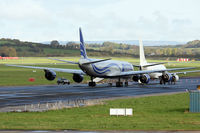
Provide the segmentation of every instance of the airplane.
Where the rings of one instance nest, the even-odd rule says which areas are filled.
[[[149,63],[147,62],[145,57],[143,44],[142,40],[139,40],[139,44],[140,58],[140,65],[135,67],[139,67],[139,70],[143,71],[144,69],[144,71],[149,70],[158,70],[160,69],[165,70],[167,71],[160,72],[150,73],[149,75],[145,75],[149,78],[152,79],[158,79],[160,80],[160,84],[166,84],[166,82],[170,83],[174,83],[174,84],[179,80],[179,76],[176,74],[184,74],[194,72],[200,72],[200,70],[193,71],[177,72],[173,73],[169,73],[167,69],[163,64],[166,64],[164,63]],[[138,79],[138,75],[134,75],[133,78],[134,81],[142,83],[146,83],[146,85],[149,81],[144,82],[143,80],[139,81]]]
[[[56,72],[54,71],[61,72],[69,73],[73,74],[73,80],[78,83],[82,82],[85,74],[91,77],[91,81],[87,84],[92,87],[96,86],[96,82],[103,80],[105,78],[113,79],[114,78],[119,80],[116,83],[116,87],[122,87],[124,83],[120,80],[123,79],[125,80],[124,85],[128,87],[128,79],[134,79],[134,76],[137,76],[141,82],[146,82],[150,80],[150,76],[148,76],[149,73],[153,73],[158,72],[165,73],[166,71],[170,71],[188,69],[194,69],[192,68],[182,68],[168,69],[150,70],[146,70],[134,71],[134,65],[128,62],[123,61],[119,61],[108,59],[96,59],[88,58],[85,47],[85,45],[82,33],[81,28],[79,28],[80,42],[80,54],[81,56],[78,62],[68,61],[67,60],[55,59],[54,60],[65,62],[78,65],[80,69],[69,69],[55,68],[41,67],[31,66],[15,65],[7,64],[7,66],[21,67],[24,68],[40,69],[44,70],[46,79],[51,81],[55,79],[56,77]]]

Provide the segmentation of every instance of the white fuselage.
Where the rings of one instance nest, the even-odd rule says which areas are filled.
[[[163,65],[154,65],[156,66],[142,67],[142,70],[164,70],[167,68]],[[149,74],[151,79],[158,79],[161,75],[162,77],[162,73],[151,73]],[[148,64],[150,64],[149,62]]]
[[[82,64],[85,63],[92,61],[96,61],[99,59],[90,59],[86,58],[88,59],[81,58],[79,61],[79,67],[86,73],[90,76],[95,77],[104,77],[104,78],[113,76],[114,75],[118,75],[122,72],[133,71],[134,69],[132,65],[133,64],[131,64],[127,62],[111,60],[104,61],[102,62],[95,63],[84,65]]]

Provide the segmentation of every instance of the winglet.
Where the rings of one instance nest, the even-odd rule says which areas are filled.
[[[81,58],[87,58],[87,54],[86,51],[83,37],[82,33],[81,28],[79,28],[80,40],[80,48]]]

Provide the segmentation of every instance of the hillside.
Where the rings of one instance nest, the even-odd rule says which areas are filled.
[[[79,43],[75,42],[68,42],[68,43],[64,45],[60,45],[58,41],[54,40],[49,43],[51,44],[46,44],[30,42],[25,42],[15,39],[6,39],[2,38],[1,40],[0,38],[0,56],[9,56],[30,57],[43,57],[64,56],[78,56],[80,55],[79,48]],[[184,45],[180,45],[150,46],[146,46],[145,49],[145,53],[148,58],[180,58],[184,57],[191,58],[199,58],[200,56],[200,41],[198,40],[193,40],[195,41],[191,41]],[[121,43],[108,42],[104,42],[101,44],[86,44],[87,52],[88,56],[113,56],[118,57],[120,56],[125,57],[129,56],[130,57],[139,57],[139,49],[138,45],[132,45]]]
[[[181,47],[188,48],[200,48],[200,40],[193,40],[195,41],[190,41],[186,44]]]
[[[186,44],[186,42],[169,41],[149,41],[143,40],[143,44],[146,46],[162,46],[173,45]],[[121,44],[135,45],[139,45],[139,41],[137,40],[117,40],[101,41],[89,41],[85,40],[85,43],[90,44],[99,44],[101,45],[105,42],[109,42]],[[59,41],[60,44],[64,45],[68,43],[69,42],[71,41]],[[51,42],[49,41],[43,42],[46,44],[50,44]],[[75,43],[80,43],[76,41],[75,41]]]
[[[75,56],[79,54],[79,51],[77,50],[69,49],[65,48],[65,46],[60,45],[56,46],[52,45],[48,45],[40,43],[29,42],[25,42],[15,39],[0,39],[0,55],[3,56],[9,56],[9,52],[5,53],[5,49],[10,48],[14,48],[16,51],[16,56],[23,57],[32,57],[30,56],[37,57],[54,56],[66,56],[70,55],[71,56]]]

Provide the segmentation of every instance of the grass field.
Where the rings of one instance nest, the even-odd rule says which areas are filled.
[[[200,114],[196,113],[188,113],[189,101],[189,97],[187,93],[172,95],[158,96],[138,98],[122,99],[117,100],[107,101],[102,105],[98,105],[86,107],[57,110],[45,112],[34,112],[12,113],[0,113],[0,129],[11,129],[34,130],[61,130],[65,129],[86,130],[200,130]],[[44,66],[49,67],[78,69],[78,66],[74,65],[66,64],[58,64],[60,62],[43,58],[23,58],[19,60],[1,60],[0,63],[0,86],[14,85],[31,85],[52,84],[56,84],[56,80],[52,81],[49,81],[44,78],[44,74],[43,70],[38,70],[34,71],[30,69],[11,67],[6,66],[3,64],[21,64],[32,65],[38,63],[37,66]],[[133,108],[134,112],[134,116],[127,116],[129,117],[121,116],[118,117],[114,116],[109,116],[109,108]],[[171,62],[166,64],[167,68],[182,67],[197,67],[200,71],[200,62],[178,63]],[[134,64],[138,64],[139,60],[130,58],[114,58],[112,59],[126,61],[130,62]],[[57,72],[57,77],[64,77],[70,79],[72,82],[72,74],[62,73]],[[74,61],[78,61],[78,57],[73,58],[61,58],[64,59]],[[200,73],[192,73],[185,76],[199,76]],[[35,82],[29,82],[28,79],[31,78],[35,78]],[[90,78],[86,76],[83,82],[87,82]],[[149,62],[162,62],[164,61],[152,60]],[[42,64],[44,63],[51,63],[49,64]]]
[[[14,67],[9,67],[4,65],[7,64],[21,64],[39,66],[45,67],[64,68],[75,69],[79,69],[77,65],[65,64],[58,64],[63,62],[52,60],[46,58],[34,57],[23,57],[25,58],[21,58],[18,60],[0,60],[0,74],[1,72],[0,79],[0,86],[13,86],[18,85],[16,86],[23,85],[37,85],[52,84],[56,84],[56,80],[52,81],[49,81],[45,79],[43,70],[39,70],[33,71],[33,69],[20,68]],[[185,67],[196,67],[198,68],[194,70],[200,70],[200,62],[179,63],[178,63],[170,62],[166,64],[167,69],[168,68]],[[114,57],[111,59],[116,60],[127,61],[133,64],[139,64],[139,60],[138,59],[130,58],[118,58]],[[57,77],[64,77],[68,79],[73,83],[72,76],[72,74],[56,72],[57,73]],[[63,58],[59,58],[61,59],[73,61],[78,61],[80,57],[67,57]],[[190,73],[186,75],[179,75],[183,77],[186,76],[199,76],[200,74],[200,73]],[[150,62],[164,62],[161,60],[147,60]],[[89,79],[89,76],[85,76],[84,81],[85,84]],[[29,78],[35,78],[35,82],[28,82]],[[92,57],[95,58],[107,58],[105,57]]]
[[[161,96],[155,96],[139,98],[122,99],[109,101],[106,101],[105,104],[86,107],[74,108],[43,112],[8,113],[0,113],[0,129],[12,129],[35,130],[62,130],[66,129],[89,130],[200,130],[200,113],[188,113],[189,101],[189,97],[187,92],[182,94],[169,95]],[[133,116],[109,116],[109,108],[133,108],[134,111]]]

